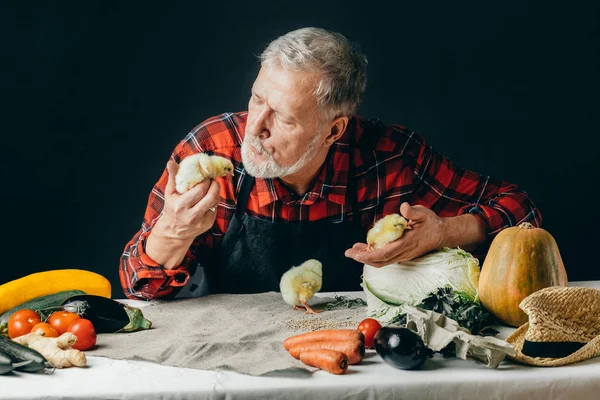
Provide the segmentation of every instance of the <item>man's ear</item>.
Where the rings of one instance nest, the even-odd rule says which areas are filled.
[[[333,121],[331,126],[330,131],[325,140],[325,143],[329,146],[339,139],[344,133],[347,127],[349,119],[347,116],[343,116],[337,118]]]

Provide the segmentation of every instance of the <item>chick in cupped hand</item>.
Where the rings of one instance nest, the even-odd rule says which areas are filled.
[[[234,169],[232,162],[228,159],[220,156],[213,155],[209,155],[205,153],[198,153],[184,158],[179,165],[179,169],[176,176],[176,189],[181,195],[205,179],[213,179],[227,175],[233,175]]]
[[[403,235],[404,231],[411,228],[408,221],[405,218],[398,214],[390,214],[375,222],[374,226],[367,232],[367,251],[371,251],[374,249],[378,249],[389,243],[398,239]]]
[[[284,301],[288,304],[293,306],[292,310],[305,309],[307,314],[317,314],[321,312],[313,310],[306,302],[315,295],[314,294],[320,290],[322,286],[322,263],[314,259],[309,259],[300,265],[293,267],[282,275],[280,282],[280,288]]]

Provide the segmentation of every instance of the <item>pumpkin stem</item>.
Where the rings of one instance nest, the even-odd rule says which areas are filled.
[[[531,223],[527,222],[524,222],[520,224],[519,223],[518,228],[525,229],[531,229],[535,228]]]

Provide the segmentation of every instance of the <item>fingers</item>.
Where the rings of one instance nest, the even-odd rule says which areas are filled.
[[[355,243],[351,249],[346,250],[345,256],[351,258],[360,263],[366,264],[375,267],[383,267],[395,263],[409,261],[419,256],[422,252],[418,245],[418,241],[406,239],[404,237],[386,245],[379,249],[374,249],[371,251],[365,251],[367,246],[365,243]]]
[[[400,207],[400,214],[409,221],[409,224],[414,224],[414,222],[419,222],[427,219],[428,212],[432,212],[429,209],[421,205],[412,206],[407,202],[403,202]]]
[[[355,243],[352,248],[359,251],[365,251],[367,248],[368,247],[367,244],[363,243]]]
[[[367,245],[363,243],[357,243],[350,249],[346,250],[345,257],[352,258],[358,262],[376,266],[381,263],[381,266],[389,264],[396,255],[398,251],[397,240],[393,246],[391,243],[380,249],[375,249],[371,251],[366,251]]]
[[[190,208],[194,207],[201,199],[205,197],[208,192],[211,185],[211,179],[205,179],[190,189],[181,196],[182,201],[189,205],[189,209]]]
[[[207,212],[214,213],[208,209],[212,207],[216,208],[219,202],[220,198],[220,184],[215,180],[206,180],[206,182],[210,182],[210,185],[205,195],[193,206],[192,210],[196,213],[200,214],[204,214]]]
[[[166,194],[169,195],[177,193],[176,188],[176,180],[175,180],[178,170],[179,166],[174,160],[169,160],[167,163],[168,181],[165,190]]]
[[[399,209],[401,215],[408,220],[414,219],[414,214],[413,207],[407,202],[403,202],[400,207],[400,211]]]
[[[414,257],[407,256],[403,256],[399,255],[390,259],[386,261],[377,261],[368,256],[373,253],[369,252],[365,252],[355,253],[347,249],[346,253],[346,257],[351,258],[360,263],[369,265],[378,268],[386,266],[392,264],[411,260]]]

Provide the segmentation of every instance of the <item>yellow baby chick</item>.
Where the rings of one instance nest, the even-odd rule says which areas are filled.
[[[187,157],[182,160],[179,165],[179,169],[176,176],[176,190],[182,194],[207,178],[212,179],[227,175],[233,175],[234,169],[232,162],[230,160],[222,157],[203,153],[199,153]]]
[[[321,311],[315,311],[306,303],[312,296],[322,288],[322,263],[314,259],[309,259],[297,267],[295,266],[283,274],[280,281],[280,290],[285,302],[293,306],[292,310],[305,309],[307,314],[317,314]]]
[[[398,239],[402,236],[405,229],[411,229],[406,219],[398,214],[390,214],[377,221],[367,234],[367,251],[371,251],[374,249],[378,249],[389,243]]]

